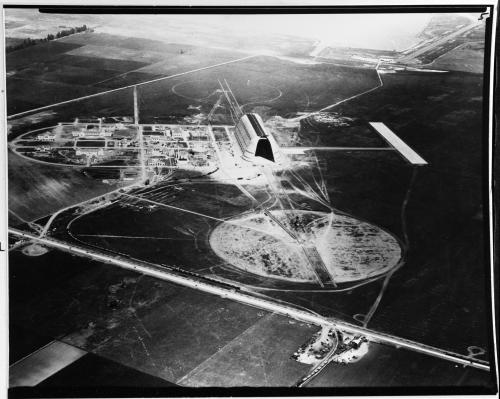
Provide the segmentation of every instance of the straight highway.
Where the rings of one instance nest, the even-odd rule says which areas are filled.
[[[38,236],[34,234],[9,227],[9,233],[18,237],[35,241],[47,246],[120,267],[157,278],[166,281],[198,290],[232,300],[268,311],[286,316],[306,323],[333,328],[364,336],[371,341],[406,349],[478,369],[489,371],[490,367],[488,362],[434,347],[388,334],[378,332],[339,320],[323,316],[266,298],[256,297],[245,291],[245,287],[234,286],[199,276],[164,267],[160,267],[133,259],[110,255],[88,248],[66,243],[52,238]]]

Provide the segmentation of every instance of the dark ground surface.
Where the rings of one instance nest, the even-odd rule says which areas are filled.
[[[270,354],[261,343],[253,356],[262,362],[272,362],[277,351],[281,355],[275,358],[296,370],[285,379],[270,381],[270,385],[285,385],[294,381],[298,371],[309,369],[288,358],[317,328],[300,323],[288,323],[287,319],[233,302],[130,272],[51,250],[48,254],[34,258],[29,258],[19,252],[11,253],[10,284],[11,362],[18,360],[54,339],[58,339],[102,357],[170,382],[175,382],[215,354],[235,346],[254,329],[258,329],[253,339],[256,342],[284,342]],[[37,278],[40,289],[33,291],[32,278]],[[259,327],[264,317],[271,328]]]
[[[404,101],[416,101],[408,93],[420,80],[411,74],[406,78],[391,78],[380,91],[369,94],[370,98],[345,110],[343,115],[358,117],[360,110],[365,112],[365,121],[382,119],[431,164],[418,170],[408,199],[407,214],[408,235],[410,248],[407,264],[395,274],[370,325],[374,328],[465,354],[468,346],[488,347],[485,267],[482,218],[480,108],[480,80],[477,76],[427,75],[428,83],[427,90],[419,95],[428,99],[420,116],[409,112],[404,119],[400,114],[406,109]],[[87,237],[79,237],[84,241],[158,263],[168,263],[194,270],[206,270],[211,266],[221,267],[220,261],[213,257],[206,240],[208,230],[216,222],[163,207],[146,213],[135,208],[126,208],[115,205],[80,218],[71,225],[71,233],[171,237],[174,241],[144,241],[138,248],[130,246],[130,239]],[[333,206],[338,209],[382,227],[403,239],[401,208],[410,185],[412,170],[396,152],[350,152],[328,155],[317,153]],[[167,188],[143,196],[157,201],[217,217],[226,217],[248,209],[248,203],[238,191],[219,184],[191,185],[181,185],[182,192]],[[355,314],[366,314],[380,291],[381,283],[374,283],[361,289],[335,294],[274,293],[280,298],[352,321]],[[329,145],[332,139],[321,140],[329,130],[330,135],[345,134],[346,128],[321,128],[323,134],[312,133],[306,125],[301,132],[304,141],[313,136],[316,145]],[[469,114],[460,125],[452,125],[451,114]],[[419,122],[426,110],[428,118],[437,118],[430,126],[422,126]],[[386,91],[398,98],[398,108],[389,101]],[[245,276],[243,281],[252,285],[263,285],[259,282]],[[365,131],[354,139],[367,137],[367,145],[373,145]],[[369,112],[373,104],[384,104],[381,109]],[[391,120],[407,120],[406,124],[391,124]],[[444,103],[439,99],[450,94],[454,96]],[[125,219],[135,222],[127,225],[118,222]],[[169,231],[161,221],[169,220]],[[232,197],[231,204],[220,199]],[[408,110],[416,106],[408,103]],[[198,262],[201,255],[205,262]],[[264,287],[274,286],[266,282]],[[197,237],[195,242],[190,231]]]
[[[188,289],[56,251],[30,259],[18,252],[11,253],[10,284],[11,297],[16,299],[10,303],[11,324],[10,331],[11,362],[25,356],[55,338],[91,352],[42,382],[33,392],[67,392],[72,389],[101,388],[166,388],[175,383],[184,387],[223,386],[292,386],[310,367],[291,360],[290,355],[316,331],[316,327]],[[455,366],[451,363],[373,343],[366,358],[353,365],[331,365],[310,385],[314,387],[420,387],[425,385],[470,389],[483,389],[492,386],[488,373]],[[13,396],[23,396],[23,391],[12,390]],[[36,279],[38,289],[33,291],[32,278]]]
[[[369,325],[374,328],[465,354],[469,345],[488,349],[488,309],[486,305],[486,282],[483,234],[484,229],[481,157],[481,78],[475,75],[453,73],[420,75],[409,73],[384,77],[384,87],[337,109],[343,116],[365,120],[382,120],[429,162],[429,166],[420,168],[416,175],[407,206],[407,220],[410,249],[408,262],[392,279],[374,316]],[[80,218],[70,226],[73,233],[169,237],[176,240],[152,241],[138,239],[139,245],[130,245],[130,239],[79,237],[85,241],[159,263],[166,263],[197,270],[222,265],[207,248],[206,235],[214,221],[165,208],[145,213],[133,207],[123,208],[115,205]],[[402,238],[401,207],[410,183],[411,169],[395,152],[335,152],[335,156],[318,155],[333,206],[338,209],[382,227]],[[224,185],[183,187],[184,191],[146,197],[218,217],[226,217],[248,208],[248,201],[234,189],[227,191]],[[381,283],[374,283],[361,289],[337,294],[313,294],[275,293],[278,297],[332,315],[352,321],[355,314],[366,314],[380,291]],[[314,139],[315,145],[330,144],[326,132],[333,136],[339,131],[341,135],[347,128],[321,128],[319,137],[316,126],[310,134],[310,126],[304,126],[300,134],[305,141]],[[168,231],[162,220],[169,220]],[[358,137],[372,137],[364,134]]]
[[[482,77],[478,75],[460,73],[430,74],[404,73],[384,76],[384,87],[334,109],[336,113],[354,119],[359,129],[302,124],[301,140],[318,145],[348,144],[353,132],[358,132],[354,144],[379,145],[380,141],[361,127],[369,121],[382,121],[429,162],[429,166],[418,169],[407,207],[409,248],[407,264],[393,276],[369,327],[465,354],[472,344],[489,351],[490,328],[487,295],[487,266],[485,239],[483,159],[486,141],[482,134]],[[66,337],[71,343],[135,368],[173,381],[181,378],[226,345],[252,360],[236,343],[245,331],[266,317],[258,311],[217,299],[207,303],[207,296],[107,267],[52,252],[39,258],[27,258],[16,252],[11,255],[11,312],[13,325],[36,326],[37,334],[49,337]],[[189,104],[201,104],[203,111],[208,112],[216,99],[201,101],[217,87],[217,78],[227,77],[240,103],[254,102],[267,107],[270,115],[286,115],[309,107],[316,109],[374,86],[377,81],[373,71],[323,66],[309,68],[264,57],[183,78],[140,89],[145,120],[174,114],[180,118],[194,112],[185,110]],[[408,189],[412,170],[396,153],[335,152],[335,157],[319,156],[332,204],[336,208],[382,227],[402,238],[401,206]],[[167,245],[155,242],[108,239],[92,242],[162,263],[167,261],[186,268],[198,270],[221,264],[203,245],[210,226],[201,219],[165,209],[147,213],[132,207],[120,208],[115,205],[79,219],[74,227],[93,226],[92,234],[135,233],[138,226],[146,235],[161,234],[183,239]],[[317,293],[277,292],[268,294],[353,322],[354,314],[366,314],[380,291],[381,281],[355,290],[339,293]],[[377,357],[395,359],[387,362],[433,385],[488,385],[489,374],[472,372],[461,375],[441,365],[399,358],[400,352],[375,352]],[[59,108],[53,119],[72,120],[77,115],[131,115],[132,99],[130,90]],[[221,202],[212,188],[202,187],[197,192],[209,193],[201,203],[194,192],[185,192],[176,199],[166,196],[163,200],[222,216],[243,210],[248,204],[237,196],[236,203]],[[367,385],[403,384],[406,377],[397,373],[392,380],[384,371],[367,373],[366,369],[377,368],[368,358],[354,367],[361,367],[350,381],[363,385],[366,378],[376,375]],[[199,90],[192,98],[179,97],[170,91],[175,84],[194,80]],[[205,384],[211,374],[207,363],[199,369],[197,384]],[[16,287],[16,272],[20,281],[36,281],[42,289],[33,294],[22,282]],[[433,366],[441,381],[429,380],[418,373]],[[169,353],[168,359],[149,356],[142,343],[151,344],[156,353]],[[87,271],[67,275],[67,266],[77,264]],[[278,101],[267,103],[277,87],[285,93]],[[38,344],[34,336],[34,343],[19,344],[18,354]],[[52,273],[40,272],[36,262],[48,263]],[[194,355],[185,348],[200,339]],[[126,222],[114,225],[102,215]],[[259,98],[255,94],[255,80],[260,81]],[[332,364],[324,375],[338,373]],[[33,269],[41,275],[39,281],[32,276]],[[176,325],[171,330],[165,331],[165,325]],[[56,281],[61,289],[50,289]],[[227,312],[222,321],[216,316]],[[184,339],[186,332],[194,341]],[[184,226],[182,232],[172,226]]]
[[[86,32],[87,33],[35,45],[25,49],[9,53],[6,59],[6,68],[9,74],[7,81],[7,91],[8,97],[7,114],[13,114],[46,105],[134,83],[146,81],[161,76],[170,75],[242,57],[242,53],[225,50],[206,49],[195,46],[185,46],[144,39],[129,38],[106,34]],[[92,52],[87,56],[68,53],[87,45],[92,45]],[[143,67],[160,63],[151,73],[134,71]],[[144,58],[127,54],[127,50],[143,52]],[[113,58],[106,58],[111,48],[118,54]],[[160,62],[168,60],[168,65],[162,66]],[[121,55],[120,49],[126,50]],[[185,53],[180,54],[181,48]]]
[[[410,221],[417,217],[424,222],[429,215],[411,200],[408,210],[410,246],[408,263],[394,275],[369,325],[375,329],[465,354],[468,346],[488,347],[487,316],[484,275],[480,266],[471,267],[477,263],[452,250],[480,236],[481,228],[467,235],[454,233],[453,240],[445,236],[441,247],[436,245],[434,234],[440,237],[443,232],[430,227],[424,230],[421,224],[416,232]],[[145,212],[129,204],[144,206],[148,202],[139,202],[125,198],[126,205],[112,205],[77,219],[71,224],[70,231],[78,241],[157,263],[220,276],[257,287],[300,290],[291,292],[262,291],[266,294],[313,309],[323,314],[354,322],[354,315],[367,313],[381,290],[381,282],[373,283],[354,290],[337,293],[318,292],[314,293],[300,292],[304,289],[319,289],[315,287],[295,285],[239,273],[213,254],[208,243],[209,231],[216,225],[216,221],[172,209],[159,207],[153,211]],[[411,172],[394,153],[384,153],[384,160],[379,154],[340,154],[328,168],[335,171],[336,192],[330,195],[335,199],[348,197],[349,211],[402,237],[400,213]],[[234,190],[218,184],[184,184],[181,191],[169,188],[141,195],[159,202],[221,218],[225,218],[248,209],[247,200],[233,194],[233,204],[223,203],[216,195],[217,191],[229,194]],[[350,170],[350,162],[356,170],[358,180],[370,182],[359,192],[353,187],[350,178],[343,176],[340,170]],[[419,195],[419,191],[431,188],[422,183],[422,169],[416,178],[412,195]],[[202,193],[204,202],[192,201]],[[129,238],[91,236],[95,235],[125,236]],[[434,217],[427,222],[434,225]],[[381,167],[373,168],[374,163],[378,163]],[[169,220],[168,226],[164,225],[163,220]],[[372,215],[386,215],[377,218]]]
[[[10,151],[8,155],[9,201],[9,209],[25,220],[30,221],[35,220],[63,208],[106,193],[120,187],[123,183],[108,185],[99,180],[86,177],[80,170],[73,168],[32,162]]]
[[[226,79],[246,112],[250,111],[255,107],[272,107],[269,111],[271,115],[292,115],[296,112],[307,110],[315,110],[378,85],[378,79],[375,71],[324,64],[309,66],[295,63],[268,56],[259,56],[243,61],[139,86],[139,95],[140,119],[142,123],[151,123],[157,121],[175,123],[200,112],[208,114],[219,96],[213,92],[219,88],[218,79]],[[49,109],[53,113],[42,121],[24,125],[32,129],[53,125],[60,121],[73,121],[76,116],[112,116],[133,114],[133,100],[132,89],[125,89]],[[74,90],[61,83],[65,87],[58,89],[53,82],[45,83],[34,76],[32,80],[8,80],[8,99],[9,114],[54,103],[62,97],[76,98],[83,95],[106,90],[92,86],[76,85]],[[208,64],[202,56],[197,65],[184,67],[181,71],[187,71],[241,57],[239,52],[230,57],[224,52],[217,58],[213,60],[213,53]],[[222,108],[215,113],[213,120],[219,123],[228,123],[232,121],[227,116],[228,110],[224,104]],[[120,76],[120,87],[138,83],[138,78],[133,73]],[[35,100],[31,95],[31,88],[43,85]],[[12,128],[12,138],[23,130],[23,125]],[[188,109],[189,105],[201,105],[201,110]],[[158,77],[149,75],[143,81]],[[36,104],[22,105],[37,100]],[[161,76],[173,75],[169,71]]]
[[[13,319],[9,324],[9,366],[53,341],[53,338],[49,335],[46,336],[42,335],[30,326],[25,326],[18,324]]]
[[[163,379],[157,378],[121,364],[93,354],[89,353],[55,374],[40,383],[38,386],[43,388],[76,387],[146,387],[163,388],[177,386]]]
[[[410,393],[412,388],[425,387],[439,387],[451,389],[458,386],[469,386],[478,388],[485,387],[494,388],[494,378],[487,379],[488,373],[481,371],[452,364],[443,360],[434,359],[424,355],[378,344],[370,344],[369,353],[358,362],[346,365],[332,363],[316,378],[309,383],[307,387],[319,387],[329,384],[338,387],[351,387],[355,386],[368,387],[406,387]],[[405,364],[404,368],[397,368],[397,364]],[[364,376],[362,383],[360,381],[360,376]]]

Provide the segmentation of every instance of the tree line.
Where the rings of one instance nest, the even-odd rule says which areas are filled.
[[[20,43],[16,45],[6,46],[6,52],[7,53],[19,50],[41,43],[50,41],[74,34],[86,31],[93,31],[89,28],[84,24],[84,25],[64,30],[59,31],[55,34],[49,34],[44,38],[37,39],[27,38]]]

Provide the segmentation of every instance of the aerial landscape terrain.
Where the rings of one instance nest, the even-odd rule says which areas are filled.
[[[9,253],[9,384],[11,396],[92,395],[121,391],[154,394],[191,388],[326,388],[369,393],[381,388],[425,393],[429,387],[443,393],[493,393],[496,389],[492,322],[487,172],[488,136],[485,124],[489,11],[416,14],[340,14],[303,16],[304,29],[286,29],[301,15],[69,14],[5,7]],[[378,35],[359,34],[361,25],[378,24],[388,22]],[[261,30],[250,29],[256,24],[269,27]]]

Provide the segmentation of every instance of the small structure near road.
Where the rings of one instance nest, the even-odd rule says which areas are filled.
[[[306,364],[311,364],[315,365],[322,361],[332,350],[335,351],[338,345],[337,334],[334,328],[327,326],[323,326],[320,330],[313,335],[310,340],[301,346],[291,357],[298,362]]]
[[[342,331],[338,333],[340,337],[337,352],[333,358],[332,357],[332,362],[344,364],[350,363],[354,363],[358,361],[365,355],[368,353],[369,345],[367,338],[363,336],[345,332],[346,331]]]

